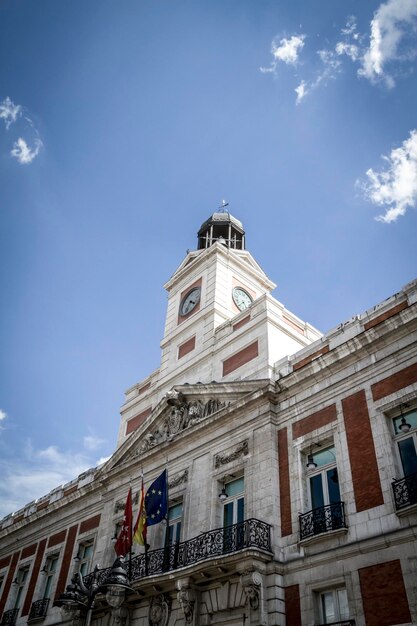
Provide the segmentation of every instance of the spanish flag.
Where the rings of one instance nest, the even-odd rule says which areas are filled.
[[[146,514],[144,503],[145,499],[143,478],[142,476],[142,481],[140,495],[139,509],[137,519],[133,531],[133,542],[138,543],[139,545],[146,546],[147,525]]]

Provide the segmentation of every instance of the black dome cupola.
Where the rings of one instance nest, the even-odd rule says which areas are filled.
[[[212,214],[210,218],[203,223],[198,232],[198,249],[204,249],[209,247],[216,242],[221,243],[228,247],[241,250],[245,250],[245,234],[242,223],[234,217],[227,211],[219,211]]]

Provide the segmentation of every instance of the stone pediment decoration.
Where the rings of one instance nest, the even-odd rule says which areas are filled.
[[[226,403],[216,398],[203,401],[199,399],[187,400],[183,393],[173,390],[166,394],[165,399],[170,409],[165,416],[162,423],[158,429],[145,435],[140,446],[139,451],[141,453],[145,452],[158,445],[172,438],[183,431],[192,426],[199,423],[209,416],[215,413],[225,407]]]
[[[245,440],[236,447],[235,448],[222,453],[215,456],[215,467],[216,469],[233,461],[237,459],[241,456],[247,455],[249,451],[248,440]]]
[[[266,614],[264,604],[264,598],[265,592],[263,579],[260,573],[256,571],[251,572],[243,572],[240,578],[240,582],[246,597],[246,601],[249,612],[249,626],[258,626],[265,625],[267,622]]]
[[[171,601],[169,595],[161,593],[159,595],[152,597],[149,608],[149,626],[167,626],[169,619],[171,611]]]
[[[188,482],[188,475],[189,473],[188,468],[183,471],[176,474],[175,474],[171,480],[169,480],[168,487],[170,489],[172,489],[184,483]]]
[[[116,514],[121,511],[124,511],[126,503],[126,499],[121,499],[117,501],[116,500],[114,507],[114,514]],[[137,505],[139,501],[139,490],[135,495],[131,503]]]

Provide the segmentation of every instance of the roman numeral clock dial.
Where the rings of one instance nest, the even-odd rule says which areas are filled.
[[[247,291],[240,287],[235,287],[232,292],[232,297],[235,304],[240,311],[242,311],[249,307],[253,300],[251,296]]]
[[[189,314],[196,306],[200,300],[201,292],[201,287],[195,287],[186,294],[181,302],[179,312],[180,316],[185,316]]]

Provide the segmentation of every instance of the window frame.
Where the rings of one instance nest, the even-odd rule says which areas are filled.
[[[396,427],[396,423],[403,415],[407,423],[407,415],[417,412],[417,408],[415,405],[414,407],[401,414],[401,410],[399,407],[391,417],[391,426],[393,434],[393,438],[395,447],[395,453],[396,465],[402,478],[406,478],[407,476],[411,476],[417,472],[413,472],[410,474],[406,474],[400,449],[400,443],[408,439],[412,440],[414,445],[415,461],[417,464],[417,426],[412,426],[408,432],[404,433],[400,431]]]
[[[315,596],[315,610],[320,626],[323,626],[327,624],[340,623],[351,619],[351,611],[347,587],[344,585],[336,585],[338,586],[321,589],[314,592]],[[332,621],[327,621],[329,617],[325,614],[324,603],[324,596],[328,595],[331,594],[333,601],[333,606],[335,610],[334,615],[329,618]],[[340,606],[339,595],[340,590],[345,592],[345,597],[347,610],[347,614],[342,614]]]
[[[95,541],[95,537],[91,537],[82,540],[78,543],[76,557],[78,557],[77,568],[77,572],[81,574],[83,577],[89,574],[91,570],[91,566],[94,554]],[[84,551],[90,548],[92,549],[88,556],[86,556]]]

